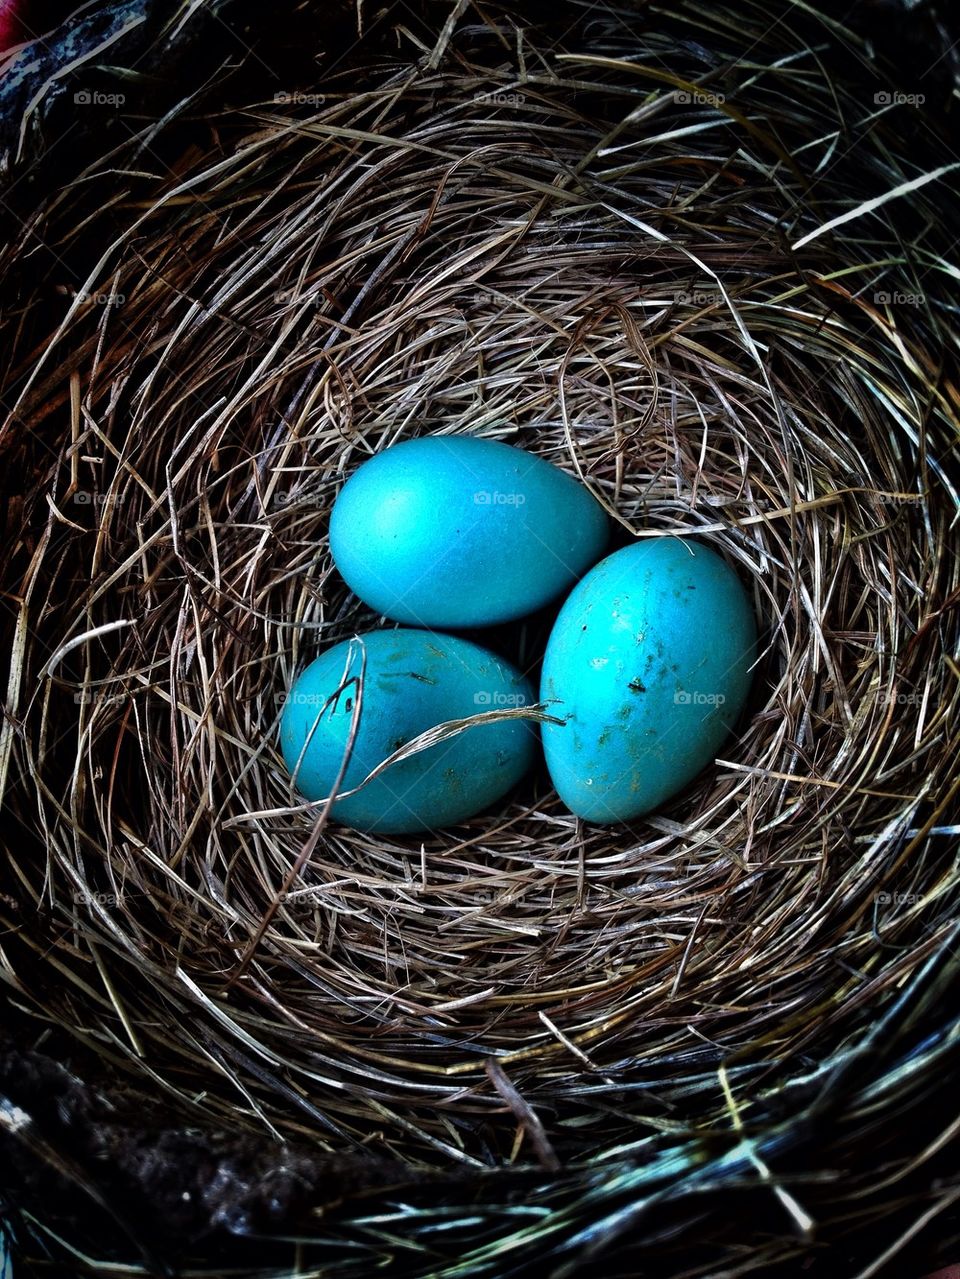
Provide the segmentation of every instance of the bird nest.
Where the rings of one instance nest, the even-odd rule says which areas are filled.
[[[65,1031],[127,1086],[150,1091],[192,1128],[241,1131],[268,1150],[292,1149],[371,1164],[363,1200],[321,1193],[301,1169],[296,1230],[278,1193],[271,1227],[290,1236],[255,1273],[461,1275],[568,1274],[606,1248],[612,1273],[740,1274],[786,1263],[839,1240],[866,1275],[957,1199],[939,1186],[942,1122],[920,1105],[956,1066],[948,983],[956,967],[958,724],[957,392],[943,365],[956,336],[945,209],[952,176],[925,162],[915,108],[831,74],[829,25],[805,37],[744,10],[758,41],[746,61],[736,27],[687,6],[656,31],[601,18],[555,47],[502,21],[448,23],[419,57],[354,58],[313,87],[209,118],[211,140],[167,170],[139,136],[117,148],[49,203],[4,259],[22,305],[3,320],[10,402],[5,486],[17,521],[4,575],[12,659],[0,759],[10,833],[3,868],[3,978],[31,1035]],[[762,634],[751,704],[717,761],[663,809],[623,826],[597,827],[573,818],[540,773],[471,822],[421,838],[350,831],[293,793],[276,742],[283,697],[298,671],[324,647],[384,624],[346,589],[328,554],[327,517],[342,482],[372,453],[425,433],[482,435],[530,450],[579,477],[614,517],[620,540],[690,534],[725,555],[751,591]],[[473,636],[534,673],[551,615]],[[203,1220],[183,1245],[202,1270],[213,1227]],[[237,1209],[213,1224],[263,1236],[264,1223]],[[52,251],[40,279],[27,256],[38,236]],[[110,1252],[101,1239],[75,1246],[74,1263]],[[30,1228],[52,1248],[56,1212]],[[81,280],[57,267],[83,260]]]

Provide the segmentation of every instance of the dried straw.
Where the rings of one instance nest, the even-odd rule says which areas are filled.
[[[644,1246],[651,1273],[741,1275],[806,1255],[816,1238],[856,1237],[861,1279],[958,1199],[957,1182],[931,1180],[943,1142],[921,1104],[955,1066],[957,1041],[946,996],[957,962],[958,567],[954,265],[945,211],[957,198],[954,166],[925,164],[915,116],[836,80],[824,60],[852,37],[828,22],[770,27],[761,8],[687,5],[648,31],[613,8],[557,47],[463,5],[417,66],[402,57],[330,73],[318,105],[261,103],[214,120],[215,141],[170,173],[133,137],[56,198],[5,263],[40,235],[64,262],[96,232],[97,254],[56,313],[47,279],[39,318],[6,317],[9,492],[22,494],[22,527],[4,579],[13,655],[0,753],[8,825],[0,970],[18,1008],[69,1032],[130,1081],[146,1082],[195,1123],[269,1133],[332,1155],[378,1150],[442,1187],[300,1225],[299,1244],[270,1274],[366,1274],[387,1263],[409,1275],[571,1274],[601,1249]],[[375,451],[425,432],[478,434],[524,447],[580,476],[631,536],[692,534],[721,551],[749,584],[764,633],[750,714],[713,768],[665,809],[621,829],[579,824],[539,776],[495,811],[427,838],[369,836],[327,822],[293,796],[275,744],[282,693],[317,650],[378,624],[337,578],[325,540],[330,505],[344,477]],[[493,640],[530,668],[543,637],[541,619]],[[521,1195],[508,1168],[531,1170]]]

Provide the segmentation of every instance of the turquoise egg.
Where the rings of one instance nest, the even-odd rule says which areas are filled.
[[[279,732],[283,757],[299,791],[309,800],[324,799],[332,790],[346,750],[363,669],[363,695],[351,757],[338,794],[359,785],[380,762],[421,733],[441,723],[489,711],[535,704],[532,686],[513,666],[485,649],[462,639],[415,629],[380,630],[337,644],[320,655],[299,675],[285,700]],[[534,760],[537,734],[531,720],[516,719],[474,726],[392,765],[355,793],[333,802],[331,817],[358,830],[398,833],[421,831],[461,822],[498,800],[521,779]]]
[[[668,537],[636,543],[605,558],[575,587],[563,605],[548,641],[542,672],[541,700],[555,703],[545,709],[565,722],[542,724],[543,744],[550,775],[562,800],[573,813],[597,824],[629,821],[665,802],[712,762],[743,708],[751,683],[750,666],[755,657],[756,625],[750,602],[738,577],[716,553],[689,540]]]
[[[567,473],[531,453],[501,443],[468,436],[433,436],[400,443],[365,461],[346,482],[335,502],[330,521],[330,547],[336,567],[355,594],[378,613],[402,622],[423,626],[462,628],[493,625],[531,613],[568,589],[602,554],[608,538],[608,520],[602,507],[584,486]]]

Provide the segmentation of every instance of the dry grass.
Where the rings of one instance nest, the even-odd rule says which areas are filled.
[[[478,28],[440,66],[386,66],[326,84],[317,110],[262,104],[219,124],[233,140],[158,184],[134,176],[134,145],[104,159],[114,200],[97,215],[113,231],[84,289],[124,297],[117,306],[69,298],[43,347],[18,345],[16,323],[6,325],[18,398],[7,429],[32,432],[44,464],[25,500],[26,572],[3,583],[20,616],[0,758],[7,807],[29,839],[9,845],[4,883],[23,913],[46,912],[0,959],[17,997],[215,1125],[238,1122],[341,1151],[375,1147],[430,1171],[540,1163],[544,1209],[493,1208],[458,1262],[417,1255],[418,1209],[350,1226],[370,1257],[392,1239],[414,1274],[498,1274],[532,1247],[589,1255],[596,1235],[610,1242],[663,1195],[675,1203],[715,1178],[749,1178],[776,1191],[784,1211],[767,1262],[803,1249],[820,1189],[781,1187],[766,1163],[823,1104],[845,1110],[821,1169],[836,1168],[885,1088],[914,1089],[956,1045],[947,1032],[913,1056],[911,1029],[955,968],[958,658],[957,391],[942,365],[957,349],[941,215],[949,180],[930,182],[811,239],[811,232],[876,195],[923,176],[883,118],[839,164],[831,155],[877,108],[829,80],[812,50],[777,65],[790,33],[771,34],[740,67],[705,77],[677,46],[610,25],[585,56],[549,56],[529,34],[522,80],[513,36],[489,67]],[[376,450],[423,432],[477,433],[525,447],[579,475],[632,535],[694,534],[724,553],[750,585],[765,635],[751,712],[715,767],[664,810],[619,830],[578,824],[540,776],[493,813],[426,838],[369,836],[330,824],[292,797],[275,741],[282,692],[317,650],[377,624],[337,578],[325,542],[329,507],[345,475]],[[883,1213],[912,1157],[901,1153],[882,1169],[888,1191],[835,1210],[858,1226]],[[42,231],[66,236],[82,183],[48,209]],[[529,666],[541,637],[534,626],[498,640]],[[868,1053],[887,1063],[867,1086],[850,1068]],[[917,305],[877,301],[876,292],[924,294]],[[697,86],[725,103],[677,102]],[[727,1275],[759,1264],[729,1250]]]

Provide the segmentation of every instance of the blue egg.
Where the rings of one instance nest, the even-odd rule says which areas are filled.
[[[418,626],[463,628],[493,625],[531,613],[568,589],[602,554],[608,538],[608,521],[602,506],[577,479],[535,455],[501,443],[468,436],[430,436],[397,444],[363,463],[346,482],[334,504],[330,525],[330,547],[336,566],[354,593],[379,614]]]
[[[755,657],[756,625],[750,602],[737,576],[716,553],[689,540],[668,537],[636,543],[605,558],[575,587],[563,605],[548,641],[542,672],[541,700],[555,703],[545,709],[565,722],[542,725],[543,744],[550,775],[562,800],[573,813],[597,824],[628,821],[663,804],[712,762],[743,708],[751,683],[750,666]]]
[[[347,747],[363,670],[363,691],[356,734],[347,770],[338,794],[358,786],[377,765],[421,733],[444,722],[488,711],[534,705],[532,685],[510,664],[485,649],[463,639],[412,629],[375,631],[331,647],[300,673],[285,701],[279,732],[283,757],[299,791],[309,800],[321,800],[331,793]],[[355,829],[395,833],[423,831],[464,821],[496,801],[515,785],[534,762],[537,735],[531,720],[516,719],[474,726],[394,764],[356,792],[334,802],[330,816]]]

